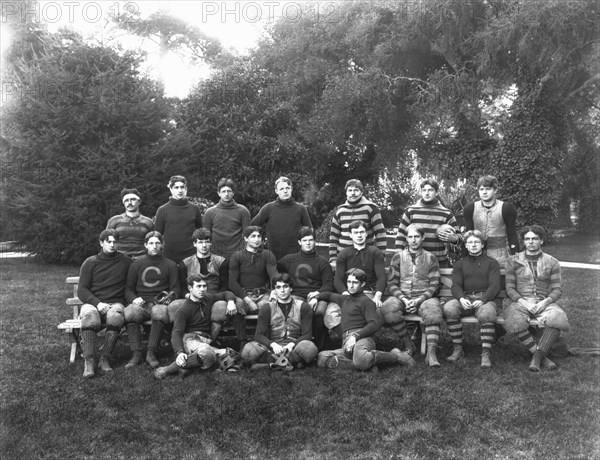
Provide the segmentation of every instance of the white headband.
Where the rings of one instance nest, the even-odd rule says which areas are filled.
[[[124,195],[122,199],[122,200],[124,203],[126,199],[137,198],[140,202],[141,200],[141,199],[137,194],[133,193],[129,193],[125,195]]]

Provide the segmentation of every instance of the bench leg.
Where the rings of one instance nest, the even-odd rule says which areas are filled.
[[[422,355],[426,355],[427,343],[427,339],[425,331],[425,324],[422,322],[420,322],[421,333],[421,350],[420,350]]]
[[[76,356],[79,346],[79,340],[78,334],[74,331],[72,331],[69,335],[71,344],[70,361],[71,364],[75,362]]]

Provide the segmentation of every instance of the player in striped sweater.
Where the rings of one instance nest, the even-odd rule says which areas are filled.
[[[459,228],[454,216],[450,210],[441,204],[437,196],[439,189],[439,184],[434,179],[426,179],[420,184],[421,198],[418,202],[406,209],[401,220],[396,238],[396,250],[402,250],[407,247],[406,234],[407,227],[412,224],[418,224],[424,229],[425,233],[422,245],[423,249],[437,256],[440,268],[447,268],[451,266],[447,255],[445,243],[460,243]],[[447,224],[454,228],[455,232],[449,230],[441,232],[436,236],[436,230],[443,224]]]
[[[345,186],[347,201],[337,208],[333,217],[330,232],[329,255],[329,260],[335,271],[336,260],[340,250],[354,246],[350,234],[350,223],[356,220],[364,221],[367,232],[367,245],[371,245],[375,244],[378,249],[385,253],[387,243],[386,240],[386,234],[379,208],[373,203],[364,197],[364,187],[360,180],[354,179],[348,180]]]

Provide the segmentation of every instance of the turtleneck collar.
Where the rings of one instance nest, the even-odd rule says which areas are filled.
[[[293,198],[291,198],[288,200],[282,200],[278,197],[277,196],[276,202],[281,205],[284,205],[288,206],[294,204],[295,202]]]
[[[229,202],[225,202],[222,200],[219,201],[217,205],[218,208],[232,208],[237,206],[237,203],[233,199]]]
[[[439,200],[437,197],[430,201],[426,201],[423,199],[420,200],[423,205],[426,206],[434,206],[439,204]]]
[[[162,259],[164,254],[160,253],[157,255],[151,255],[148,253],[146,253],[146,255],[150,260],[157,261]]]
[[[118,251],[114,251],[116,252],[112,254],[109,254],[101,250],[98,255],[98,259],[99,258],[102,260],[116,260],[120,257],[120,253]]]
[[[188,204],[188,199],[187,197],[182,199],[175,199],[174,197],[170,197],[169,200],[170,204],[177,206],[183,206],[187,204]]]

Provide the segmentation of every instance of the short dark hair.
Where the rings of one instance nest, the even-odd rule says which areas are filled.
[[[160,232],[156,231],[151,231],[146,234],[144,241],[145,245],[152,237],[154,237],[158,238],[161,242],[162,243],[164,243],[164,239],[162,234]]]
[[[193,273],[188,276],[186,280],[188,288],[189,286],[193,287],[194,283],[204,281],[206,284],[206,276],[203,275],[199,273]]]
[[[228,178],[221,178],[218,183],[217,188],[218,191],[221,192],[220,191],[223,187],[227,187],[231,188],[232,191],[235,191],[235,183],[232,179]]]
[[[207,240],[211,241],[212,237],[211,232],[206,228],[202,227],[197,229],[193,231],[192,238],[194,243],[199,240]]]
[[[289,285],[292,289],[293,287],[293,282],[291,276],[287,273],[279,273],[273,277],[271,283],[272,288],[275,288],[277,282],[282,282]]]
[[[314,232],[312,228],[307,226],[301,226],[297,233],[297,239],[300,240],[305,237],[308,236],[313,236],[314,238]]]
[[[99,237],[99,241],[102,242],[106,241],[108,237],[113,236],[116,242],[120,241],[119,240],[119,236],[118,232],[114,229],[105,229],[100,233]]]
[[[242,234],[244,238],[248,238],[253,232],[259,232],[261,235],[262,237],[262,231],[261,227],[257,226],[248,226],[243,229],[243,233]]]
[[[424,186],[429,185],[437,192],[439,191],[439,184],[436,180],[432,179],[424,179],[420,184],[420,188],[421,190]]]
[[[366,223],[365,225],[365,222],[358,220],[353,220],[349,225],[349,230],[356,229],[360,227],[364,227],[366,231],[368,228]]]
[[[494,189],[498,189],[498,181],[496,177],[492,175],[485,175],[481,177],[480,177],[477,182],[477,188],[484,187],[491,187]]]
[[[547,234],[546,230],[542,226],[533,224],[535,225],[531,225],[523,227],[520,231],[520,235],[521,239],[524,239],[524,235],[529,232],[533,232],[535,234],[542,240],[546,240]]]
[[[177,182],[183,182],[187,187],[187,181],[185,177],[181,175],[173,175],[175,176],[171,176],[169,181],[168,186],[170,188]]]
[[[346,271],[346,280],[347,280],[349,276],[355,276],[358,281],[362,283],[366,283],[367,277],[366,273],[361,269],[357,268],[353,268]]]

